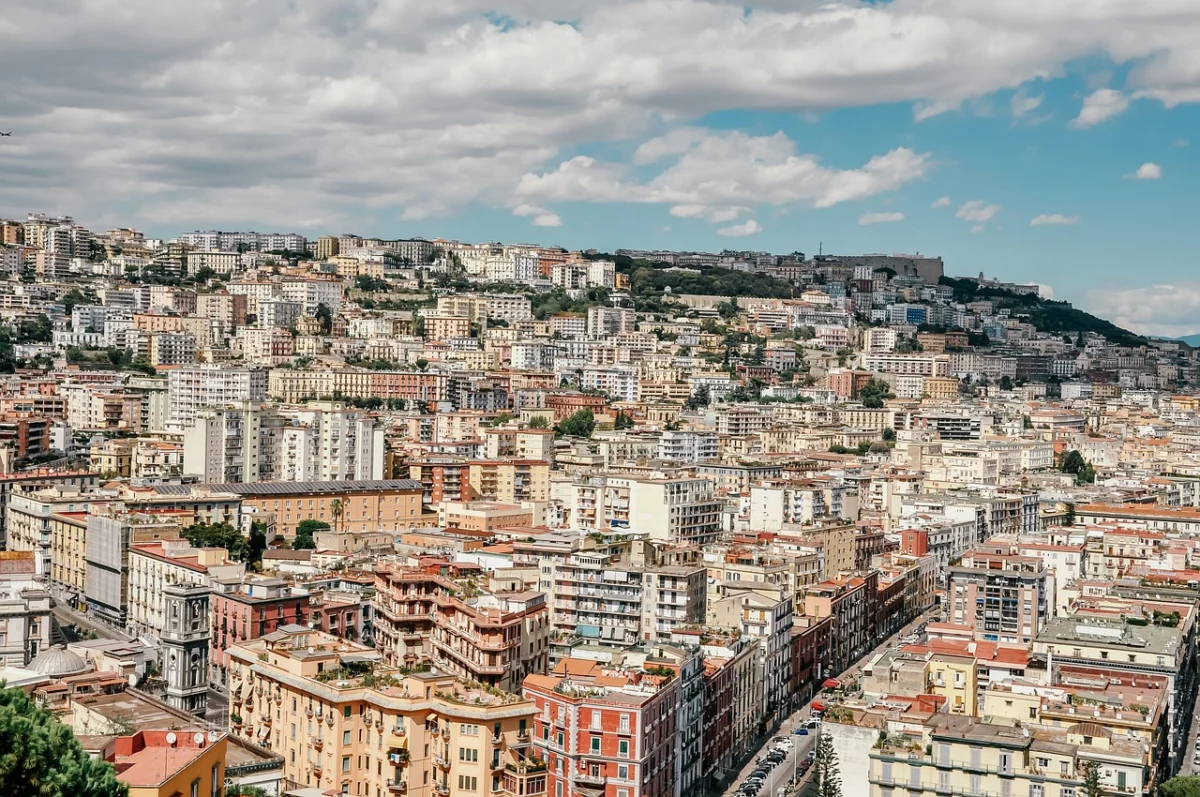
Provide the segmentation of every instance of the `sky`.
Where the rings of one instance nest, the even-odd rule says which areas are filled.
[[[157,238],[209,228],[533,242],[577,248],[743,249],[814,253],[917,252],[945,257],[947,272],[1043,284],[1055,295],[1138,332],[1170,336],[1200,333],[1200,276],[1192,233],[1199,217],[1197,155],[1200,148],[1200,3],[1195,0],[893,0],[889,2],[774,0],[749,4],[719,0],[241,0],[6,0],[0,20],[0,129],[14,134],[0,139],[0,216],[21,218],[30,211],[70,214],[93,229],[132,225]]]

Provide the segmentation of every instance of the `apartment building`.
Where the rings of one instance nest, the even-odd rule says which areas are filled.
[[[659,439],[658,448],[658,458],[667,461],[693,463],[716,460],[719,453],[718,435],[714,432],[686,430],[665,430]]]
[[[1016,545],[991,541],[964,554],[960,564],[948,567],[950,585],[949,596],[952,622],[975,628],[977,637],[981,640],[1030,644],[1053,611],[1052,583],[1041,558],[1018,555]]]
[[[4,633],[0,635],[0,666],[11,668],[24,668],[40,654],[50,648],[52,641],[52,598],[46,587],[44,575],[36,551],[0,551],[0,618],[4,623]]]
[[[240,497],[242,509],[268,524],[276,535],[290,539],[294,537],[299,522],[311,519],[327,522],[337,530],[344,532],[396,532],[416,527],[426,522],[421,503],[423,489],[420,483],[409,479],[389,480],[354,480],[294,482],[229,483],[208,485],[210,490]]]
[[[551,564],[553,613],[552,657],[557,660],[570,657],[574,645],[583,644],[622,648],[644,641],[669,641],[678,629],[704,622],[706,593],[706,569],[699,565],[632,564],[623,552],[596,550],[576,552],[558,559]]]
[[[676,742],[680,703],[678,680],[671,669],[607,669],[593,661],[566,658],[549,675],[530,675],[525,682],[522,694],[535,704],[534,729],[535,745],[547,765],[547,792],[558,797],[591,797],[599,792],[622,791],[630,797],[663,797],[680,794]]]
[[[1084,718],[1055,732],[1036,732],[1006,724],[992,724],[968,716],[936,712],[914,729],[916,734],[885,734],[870,748],[867,780],[871,797],[881,797],[901,790],[914,797],[930,797],[943,794],[1002,794],[1050,797],[1071,797],[1084,794],[1083,782],[1086,765],[1093,762],[1100,765],[1102,789],[1109,793],[1143,793],[1143,754],[1140,744],[1113,735]],[[846,780],[847,787],[857,783],[861,774]]]
[[[469,684],[434,670],[411,672],[385,666],[378,651],[307,628],[291,625],[261,638],[235,644],[230,649],[230,732],[283,757],[283,775],[291,782],[326,791],[372,795],[412,795],[416,797],[477,797],[481,794],[546,795],[547,768],[534,754],[531,736],[535,707],[531,700]]]
[[[218,364],[184,365],[168,373],[167,402],[167,423],[171,428],[182,431],[192,425],[201,410],[211,407],[220,407],[232,403],[252,400],[261,401],[266,398],[268,382],[267,370],[262,368],[228,367]]]
[[[8,550],[29,552],[36,556],[39,574],[46,580],[53,575],[53,540],[51,519],[54,514],[65,512],[86,512],[91,502],[107,497],[78,487],[63,485],[52,485],[40,488],[14,492],[9,500],[8,508],[6,537]]]
[[[211,646],[209,653],[209,683],[218,689],[232,688],[229,681],[230,649],[239,644],[269,635],[284,627],[302,625],[310,619],[310,594],[306,590],[293,586],[283,579],[260,577],[234,576],[210,578],[212,592],[210,600],[211,612],[210,628]]]
[[[874,373],[923,376],[924,377],[948,377],[950,367],[950,357],[945,355],[879,353],[863,353],[862,360],[864,369]]]
[[[510,503],[531,502],[544,502],[549,500],[549,487],[550,465],[546,461],[513,460],[474,460],[470,462],[468,480],[472,497]]]
[[[375,579],[375,602],[377,645],[390,665],[411,667],[424,662],[466,679],[515,693],[527,674],[546,671],[549,657],[550,613],[545,594],[526,590],[494,590],[474,580],[456,581],[446,576],[432,575],[401,567],[390,566],[377,569]]]
[[[178,513],[151,513],[128,511],[123,504],[114,503],[102,506],[91,505],[87,516],[85,562],[84,597],[89,615],[117,628],[125,628],[128,622],[129,569],[130,549],[136,544],[175,540],[180,540],[182,528],[190,523],[182,522]]]
[[[228,550],[223,548],[194,549],[186,540],[169,540],[147,543],[131,544],[129,553],[128,601],[128,628],[135,636],[161,638],[167,623],[167,603],[164,590],[168,585],[182,585],[208,587],[210,578],[241,578],[245,572],[245,564],[230,561]]]

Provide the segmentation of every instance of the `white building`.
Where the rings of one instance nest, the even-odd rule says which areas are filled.
[[[219,407],[235,402],[251,400],[260,401],[266,398],[268,386],[268,370],[256,367],[226,367],[219,364],[199,364],[183,366],[168,373],[167,404],[167,424],[172,429],[183,430],[192,424],[200,410],[210,407]]]
[[[677,462],[700,462],[718,459],[719,453],[719,445],[717,433],[709,431],[677,430],[668,430],[663,432],[658,444],[658,459]]]

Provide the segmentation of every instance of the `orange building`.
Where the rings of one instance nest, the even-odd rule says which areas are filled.
[[[227,739],[226,733],[154,730],[142,730],[130,736],[117,737],[104,748],[100,756],[115,767],[118,779],[127,785],[129,797],[170,797],[224,794],[225,766]]]

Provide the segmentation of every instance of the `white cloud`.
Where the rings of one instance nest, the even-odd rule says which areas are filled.
[[[1182,148],[1187,147],[1190,145],[1189,139],[1181,138],[1173,141],[1173,146]]]
[[[1200,5],[1193,0],[1032,2],[1028,0],[897,0],[889,2],[762,0],[748,14],[743,0],[607,0],[465,0],[239,4],[237,26],[221,25],[229,10],[225,0],[7,0],[0,26],[0,73],[21,75],[21,89],[5,96],[3,124],[16,132],[0,149],[0,216],[40,209],[72,213],[93,227],[133,223],[144,228],[240,225],[385,233],[396,217],[416,220],[445,215],[473,202],[507,208],[523,175],[551,171],[570,153],[622,151],[639,166],[686,158],[713,135],[691,129],[704,116],[736,107],[807,116],[838,108],[904,102],[924,118],[1051,81],[1098,60],[1126,70],[1123,88],[1089,96],[1077,123],[1093,124],[1137,97],[1172,105],[1200,101]],[[852,195],[854,182],[879,183],[866,170],[823,167]],[[758,203],[741,198],[713,205],[751,207]],[[1015,109],[1027,109],[1035,98],[1023,95]],[[1041,110],[1024,110],[1028,124]]]
[[[782,133],[757,137],[738,132],[703,131],[703,136],[690,135],[666,141],[653,139],[642,146],[656,158],[675,159],[649,180],[639,182],[627,167],[580,156],[561,163],[556,170],[540,174],[528,173],[521,178],[515,193],[524,201],[560,202],[564,201],[623,202],[670,205],[672,216],[687,218],[702,218],[714,223],[730,222],[756,205],[783,206],[793,204],[822,208],[879,195],[923,177],[929,169],[929,155],[902,148],[874,157],[857,169],[840,169],[823,166],[814,155],[796,154],[795,143]]]
[[[984,232],[986,228],[982,225],[975,225],[971,227],[970,232],[972,234],[979,234]]]
[[[523,204],[516,207],[513,211],[513,215],[524,217],[533,216],[532,222],[533,226],[542,227],[558,227],[562,226],[562,220],[557,214],[540,207],[526,204]]]
[[[1083,129],[1096,125],[1122,113],[1130,106],[1131,98],[1119,90],[1108,88],[1102,88],[1085,97],[1079,115],[1072,121],[1070,126],[1077,129]]]
[[[1010,108],[1011,112],[1014,117],[1023,117],[1040,107],[1044,100],[1044,95],[1031,96],[1022,91],[1018,91],[1012,97],[1010,103]]]
[[[905,214],[900,212],[869,212],[859,217],[858,222],[859,226],[864,226],[882,223],[893,223],[905,220]]]
[[[756,234],[762,231],[762,227],[754,219],[750,219],[743,223],[719,229],[715,232],[720,236],[741,237]]]
[[[1200,333],[1200,282],[1185,282],[1126,289],[1117,288],[1095,289],[1087,292],[1084,304],[1089,311],[1119,326],[1141,334],[1174,337]]]
[[[956,217],[968,222],[981,223],[989,221],[1000,212],[1001,206],[994,204],[987,204],[982,200],[971,200],[961,205],[956,212]]]
[[[1141,165],[1131,177],[1138,180],[1156,180],[1161,178],[1162,174],[1162,168],[1157,164],[1152,162],[1148,162]]]
[[[931,208],[938,209],[948,207],[952,204],[952,202],[949,196],[943,196],[932,203]]]
[[[1030,226],[1068,226],[1077,224],[1081,217],[1078,215],[1069,216],[1055,213],[1053,214],[1041,214],[1031,219]]]

